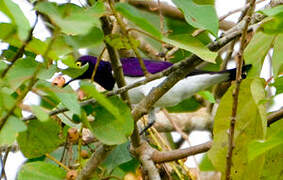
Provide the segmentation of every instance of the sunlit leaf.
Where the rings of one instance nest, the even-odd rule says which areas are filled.
[[[215,63],[215,60],[217,56],[217,54],[216,52],[212,52],[204,45],[198,40],[190,35],[186,34],[178,34],[180,35],[175,35],[167,37],[163,37],[163,39],[162,40],[170,44],[175,46],[186,50],[191,52],[195,54],[205,61]]]
[[[197,28],[208,30],[215,36],[217,36],[218,28],[218,18],[215,10],[214,5],[199,5],[194,3],[193,0],[173,0],[174,3],[183,13],[187,22],[193,26]]]
[[[20,180],[30,180],[34,179],[47,180],[51,180],[49,179],[56,180],[60,180],[65,179],[66,173],[63,169],[55,165],[48,163],[40,161],[36,161],[38,162],[32,162],[24,164],[19,171],[17,179]]]

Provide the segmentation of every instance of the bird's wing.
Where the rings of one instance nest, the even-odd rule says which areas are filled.
[[[124,75],[134,77],[139,77],[144,76],[143,72],[140,66],[139,62],[137,58],[132,57],[130,58],[122,58],[121,61],[124,73]],[[173,65],[173,64],[169,62],[161,61],[148,60],[144,59],[144,63],[147,69],[147,71],[153,74],[160,72],[164,70]]]

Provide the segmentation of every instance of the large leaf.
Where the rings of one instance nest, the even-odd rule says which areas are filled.
[[[66,173],[63,169],[58,167],[58,166],[48,163],[39,161],[40,162],[32,162],[24,164],[21,168],[18,175],[17,179],[20,180],[33,180],[37,179],[44,180],[51,180],[49,179],[56,180],[60,180],[65,179]]]
[[[162,40],[170,44],[175,46],[186,50],[191,52],[195,54],[205,61],[215,63],[215,60],[217,56],[217,54],[216,52],[212,52],[203,44],[197,39],[192,36],[188,34],[180,34],[178,35],[172,35],[167,37],[163,37]]]
[[[162,35],[159,30],[154,27],[150,22],[141,15],[137,9],[130,5],[126,3],[116,3],[115,5],[115,9],[119,12],[125,17],[135,24],[136,25],[145,31],[158,38],[161,38],[162,36]]]
[[[263,82],[262,80],[255,78],[257,79],[248,79],[241,82],[236,121],[236,126],[234,140],[235,138],[235,147],[233,151],[232,162],[232,179],[244,179],[248,173],[250,179],[259,179],[264,160],[264,156],[259,156],[249,163],[248,158],[248,144],[253,141],[265,138],[266,130],[266,112],[264,104],[260,103],[265,97]],[[208,153],[209,158],[216,169],[224,174],[222,174],[225,178],[226,159],[228,142],[227,132],[230,126],[230,119],[232,112],[232,108],[233,100],[232,95],[235,87],[233,84],[222,98],[215,117],[214,127],[213,131],[214,135],[214,142],[212,147]]]
[[[55,24],[61,28],[61,31],[67,34],[77,35],[80,34],[85,34],[89,33],[91,29],[95,26],[100,27],[99,18],[102,14],[101,12],[105,10],[103,5],[95,5],[89,9],[86,10],[78,6],[71,3],[65,4],[59,6],[55,3],[45,2],[39,2],[35,7],[35,9],[49,16]]]
[[[10,116],[0,132],[0,144],[1,146],[6,145],[11,145],[15,142],[16,138],[17,137],[19,132],[25,131],[27,129],[26,126],[23,121],[14,116]]]
[[[47,153],[49,153],[56,149],[60,144],[64,142],[65,139],[61,133],[60,135],[60,127],[56,121],[52,119],[48,120],[50,121],[46,121],[42,122],[38,120],[33,120],[28,123],[28,127],[27,131],[21,132],[17,138],[17,141],[19,145],[21,151],[24,155],[25,157],[30,158],[34,158],[39,157]]]
[[[94,98],[100,105],[95,106],[95,120],[91,123],[95,137],[104,143],[109,145],[120,144],[127,141],[128,138],[131,134],[133,130],[133,120],[128,106],[124,103],[117,97],[113,97],[106,99],[103,95],[98,92],[92,84],[86,83],[82,83],[81,88],[86,94]]]
[[[17,25],[17,30],[19,37],[22,41],[25,41],[27,39],[30,27],[30,25],[28,21],[23,13],[17,4],[16,4],[11,0],[1,0],[0,3],[0,11],[1,11],[8,16],[11,20],[11,21]]]
[[[208,30],[215,36],[217,36],[218,30],[218,18],[215,9],[213,5],[199,5],[194,3],[193,0],[173,0],[174,3],[183,13],[187,22],[193,26],[197,28]]]
[[[283,53],[283,34],[278,34],[274,41],[273,51],[272,60],[273,74],[275,78],[278,74],[283,72],[283,59],[282,61]]]
[[[246,62],[246,64],[252,64],[252,69],[249,71],[248,76],[249,77],[259,77],[259,75],[261,71],[263,62],[267,53],[272,46],[275,36],[266,34],[262,32],[257,32],[253,37],[251,41],[248,45],[244,52],[244,58]]]

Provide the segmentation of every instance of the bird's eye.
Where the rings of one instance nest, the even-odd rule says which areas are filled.
[[[82,64],[79,60],[77,63],[76,61],[76,66],[79,67],[81,67]]]

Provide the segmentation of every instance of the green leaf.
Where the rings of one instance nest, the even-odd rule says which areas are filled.
[[[32,111],[39,120],[43,122],[46,121],[50,120],[49,119],[49,116],[47,112],[43,110],[44,109],[40,106],[34,106],[36,105],[32,106],[31,105]]]
[[[209,159],[207,155],[208,154],[205,154],[202,159],[200,164],[199,165],[200,170],[203,171],[215,171],[215,169],[213,165]]]
[[[262,67],[262,65],[266,55],[272,46],[275,36],[266,34],[262,32],[257,32],[253,37],[252,39],[246,48],[244,52],[244,58],[246,62],[246,64],[252,64],[252,69],[249,71],[248,76],[249,77],[259,77]]]
[[[281,73],[283,72],[283,63],[282,59],[283,55],[283,34],[278,34],[274,41],[273,49],[272,62],[273,72],[273,76],[275,77]]]
[[[133,158],[129,152],[129,142],[127,142],[122,144],[121,144],[115,147],[113,151],[109,154],[103,163],[103,164],[107,169],[108,172],[110,172],[115,168],[124,163],[128,162],[133,159]]]
[[[81,75],[88,69],[89,65],[88,63],[82,66],[83,67],[78,67],[73,64],[71,68],[69,65],[69,68],[62,70],[61,68],[61,71],[62,73],[67,75],[71,77],[71,78],[75,78],[80,76]],[[67,61],[71,59],[69,59],[63,62],[69,62]]]
[[[10,0],[1,0],[0,3],[0,11],[1,11],[8,16],[11,20],[11,21],[17,25],[17,30],[19,37],[22,41],[25,41],[27,38],[29,33],[30,27],[30,25],[24,14],[18,6],[17,4]]]
[[[128,19],[136,25],[145,31],[156,37],[160,39],[162,36],[161,32],[152,25],[148,20],[144,18],[138,10],[132,6],[126,3],[116,3],[115,6],[116,11],[120,12],[124,17]]]
[[[268,153],[268,151],[281,145],[283,145],[283,131],[281,131],[276,135],[275,135],[268,139],[264,141],[265,140],[261,140],[253,141],[249,144],[248,149],[248,160],[251,161],[255,159],[257,157],[263,154]]]
[[[19,132],[25,131],[27,129],[26,126],[23,121],[14,116],[10,116],[0,132],[0,145],[2,146],[7,145],[11,145],[15,142],[16,138],[17,137]]]
[[[20,180],[34,180],[32,179],[48,180],[52,179],[53,180],[60,180],[65,179],[66,173],[62,168],[59,168],[58,166],[48,163],[39,161],[37,162],[32,162],[24,164],[19,171],[17,179]]]
[[[60,99],[61,103],[66,107],[72,112],[75,114],[79,115],[79,116],[81,115],[81,111],[77,96],[76,92],[73,91],[70,87],[66,87],[66,90],[70,91],[68,92],[65,91],[61,92],[56,92],[57,98]]]
[[[204,45],[197,39],[188,34],[180,34],[178,35],[172,35],[168,37],[163,37],[162,40],[170,44],[186,50],[191,52],[195,54],[205,61],[215,63],[215,60],[217,56],[217,54],[216,52],[212,52]]]
[[[33,58],[28,57],[24,59],[18,59],[16,62],[8,72],[5,77],[5,79],[13,89],[15,89],[19,87],[24,81],[29,80],[34,73],[38,64]]]
[[[268,180],[280,179],[282,177],[283,165],[283,146],[282,144],[278,146],[271,149],[265,153],[265,162],[261,175],[261,179]],[[281,120],[274,123],[270,126],[267,130],[268,139],[267,140],[272,138],[282,132],[283,128],[283,123],[282,118]],[[281,140],[282,142],[282,137]]]
[[[132,48],[130,44],[129,43],[128,38],[126,38],[126,37],[119,34],[110,34],[105,37],[105,40],[108,44],[117,49],[125,49],[130,50]],[[139,41],[131,37],[130,37],[132,41],[133,43],[134,41],[134,46],[137,47],[139,46]]]
[[[211,103],[216,103],[216,101],[213,95],[210,91],[201,91],[196,94],[198,94],[204,98],[206,100]]]
[[[218,30],[218,18],[215,9],[213,5],[199,5],[194,3],[193,0],[173,0],[174,4],[182,11],[185,17],[185,19],[188,23],[197,28],[208,30],[215,36],[217,36]]]
[[[259,30],[265,32],[263,33],[272,34],[283,33],[283,29],[282,31],[283,25],[283,13],[278,15],[277,16],[271,17],[266,18],[264,22],[260,25]]]
[[[231,177],[233,179],[244,179],[248,173],[250,179],[259,179],[260,174],[264,161],[264,156],[259,156],[249,163],[248,158],[248,144],[255,140],[264,139],[266,134],[266,114],[265,105],[259,102],[265,99],[264,82],[258,78],[253,79],[247,79],[242,81],[238,100],[238,104],[234,140],[235,144],[232,158],[233,166],[232,164]],[[225,178],[226,160],[228,141],[227,132],[230,126],[230,122],[232,111],[233,97],[232,95],[236,85],[232,85],[222,98],[215,117],[213,133],[214,135],[213,147],[208,151],[208,156],[217,171],[222,172]]]
[[[5,31],[0,31],[0,39],[5,39],[9,37],[15,33],[16,32],[16,28],[13,24],[7,23],[0,23],[0,29],[5,29]]]
[[[201,106],[197,100],[195,98],[191,97],[189,98],[188,98],[182,101],[178,104],[174,106],[168,107],[166,107],[167,110],[172,113],[173,112],[178,113],[185,112],[189,112],[194,111],[200,108]]]
[[[103,37],[104,37],[103,33],[99,28],[95,27],[91,29],[90,32],[84,35],[69,36],[65,36],[65,39],[67,43],[76,49],[83,48],[91,47],[96,46],[103,42]]]
[[[49,153],[56,149],[59,145],[64,142],[65,138],[60,134],[60,127],[56,121],[52,119],[49,120],[44,122],[42,122],[38,120],[33,120],[29,122],[27,131],[21,132],[20,132],[18,138],[17,136],[17,141],[19,145],[21,151],[24,155],[25,157],[30,158],[34,158],[39,157],[47,153]]]
[[[276,88],[276,95],[282,93],[283,93],[283,76],[279,76],[281,77],[276,78],[274,83],[270,84]]]
[[[260,12],[268,16],[275,16],[279,14],[282,14],[283,12],[283,5],[279,5],[277,6],[276,6],[272,8],[267,8],[263,10],[259,11]]]
[[[91,123],[95,137],[105,144],[111,145],[120,144],[126,142],[128,138],[131,134],[133,130],[133,120],[129,109],[127,105],[121,101],[118,97],[112,97],[108,99],[98,92],[92,84],[85,82],[81,82],[81,89],[88,95],[92,97],[100,104],[95,107],[95,120]]]
[[[52,64],[48,69],[44,68],[41,69],[38,75],[38,78],[44,80],[52,78],[52,77],[57,70],[57,66],[54,64]]]
[[[94,26],[99,27],[100,27],[99,17],[103,14],[100,12],[104,11],[104,5],[99,5],[91,7],[91,8],[86,10],[76,5],[71,3],[63,4],[58,6],[56,3],[44,2],[39,2],[35,7],[35,9],[47,15],[52,19],[55,24],[61,28],[61,31],[67,34],[77,35],[80,34],[85,34],[89,33]]]

